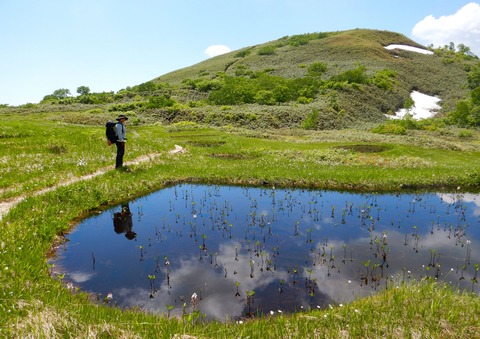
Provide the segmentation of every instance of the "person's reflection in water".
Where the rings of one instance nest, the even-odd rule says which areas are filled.
[[[114,225],[114,231],[118,234],[125,233],[125,237],[130,240],[134,239],[136,237],[136,233],[132,231],[133,224],[132,219],[132,214],[128,204],[123,204],[121,212],[114,213],[113,221]]]

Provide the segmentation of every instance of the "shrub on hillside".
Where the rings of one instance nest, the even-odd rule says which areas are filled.
[[[288,40],[288,41],[291,46],[295,46],[295,47],[308,44],[311,40],[321,39],[327,37],[329,33],[306,33],[308,34],[297,35],[291,36]]]
[[[274,105],[276,102],[275,96],[273,92],[269,90],[259,90],[255,96],[254,99],[256,103],[263,105]]]
[[[283,103],[290,101],[294,95],[292,90],[286,85],[282,84],[276,86],[273,90],[273,94],[276,102]]]
[[[275,54],[275,51],[276,47],[274,46],[263,46],[265,47],[261,47],[258,51],[257,54],[262,56],[271,55]]]
[[[302,128],[306,129],[307,130],[313,130],[317,129],[319,118],[319,113],[318,109],[314,109],[308,114],[302,124]]]
[[[383,69],[385,70],[377,71],[375,74],[373,78],[373,82],[377,87],[385,90],[389,90],[389,91],[393,89],[394,82],[394,78],[397,76],[396,72],[392,71],[388,69]]]
[[[172,98],[168,96],[162,95],[158,96],[150,97],[148,101],[145,105],[146,108],[156,108],[171,107],[175,105],[176,101]]]
[[[317,77],[321,77],[327,70],[327,64],[320,62],[315,62],[311,64],[310,64],[307,69],[307,74],[310,76]]]
[[[354,69],[350,70],[349,70],[332,77],[331,80],[337,82],[346,82],[350,84],[366,84],[370,81],[368,76],[366,72],[366,67],[364,66],[359,66]]]
[[[480,86],[480,63],[477,64],[477,65],[472,68],[468,74],[468,85],[470,89],[474,89]]]
[[[458,137],[462,139],[469,139],[473,137],[473,132],[470,130],[463,130],[458,132]]]
[[[311,98],[307,98],[303,96],[301,96],[297,98],[296,102],[300,104],[307,104],[312,102],[314,100]]]
[[[463,100],[458,102],[454,110],[448,113],[447,117],[450,123],[454,125],[457,125],[461,127],[471,127],[480,126],[480,105],[474,105],[471,100]]]
[[[264,72],[258,72],[249,77],[241,77],[223,76],[219,86],[210,92],[208,99],[210,103],[218,105],[235,105],[249,103],[256,103],[264,105],[272,105],[276,103],[283,103],[294,100],[300,97],[310,98],[314,98],[319,90],[321,82],[310,77],[293,79],[286,79],[282,77],[270,75]]]
[[[239,51],[233,56],[236,58],[243,58],[247,56],[251,53],[251,49],[246,49]]]
[[[151,81],[149,81],[133,87],[132,90],[133,90],[140,93],[153,93],[157,88],[157,86]]]
[[[113,112],[121,112],[134,111],[142,108],[145,106],[145,102],[130,102],[128,103],[116,104],[109,106],[108,111]]]
[[[379,125],[371,130],[371,132],[381,134],[405,135],[407,132],[406,128],[397,124],[390,122],[387,123]]]

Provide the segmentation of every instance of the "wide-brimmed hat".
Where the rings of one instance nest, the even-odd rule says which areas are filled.
[[[128,117],[122,114],[120,115],[115,119],[118,121],[123,118],[123,119],[128,120]]]

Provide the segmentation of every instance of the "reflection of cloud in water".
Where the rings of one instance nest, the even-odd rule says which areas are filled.
[[[73,272],[69,274],[69,276],[74,282],[78,283],[82,283],[87,281],[91,279],[94,275],[93,273],[79,272],[78,270],[77,272]]]
[[[246,291],[257,291],[253,298],[262,299],[262,306],[267,307],[274,294],[285,301],[295,298],[296,305],[315,307],[304,287],[307,281],[313,282],[317,301],[320,306],[333,302],[348,302],[360,297],[368,296],[385,287],[387,282],[397,282],[414,277],[427,276],[434,277],[437,272],[435,266],[426,271],[430,264],[440,264],[439,277],[458,284],[463,283],[469,289],[474,272],[473,269],[461,272],[461,266],[465,259],[467,252],[466,245],[454,246],[456,239],[448,239],[448,233],[442,229],[420,236],[416,246],[413,235],[409,234],[405,246],[405,235],[395,231],[389,231],[385,247],[386,263],[382,255],[383,233],[372,232],[372,237],[360,237],[348,243],[332,241],[316,244],[316,254],[311,253],[311,263],[298,272],[297,285],[291,284],[292,274],[284,270],[261,272],[261,258],[254,256],[254,275],[251,279],[250,255],[246,253],[236,254],[236,249],[241,249],[241,243],[235,242],[221,245],[216,260],[218,267],[194,257],[180,261],[180,267],[170,270],[170,288],[159,274],[155,283],[157,289],[153,299],[149,299],[150,291],[146,280],[146,289],[122,289],[113,293],[122,297],[122,307],[130,307],[139,305],[148,311],[166,313],[166,305],[175,305],[172,315],[181,315],[183,302],[187,304],[186,312],[191,312],[190,297],[194,292],[203,298],[199,303],[199,309],[210,319],[225,320],[227,314],[231,318],[240,317],[245,312],[246,302]],[[470,259],[472,263],[480,262],[480,253],[478,249],[471,248]],[[279,280],[285,280],[284,294],[278,295]],[[368,284],[364,280],[367,270],[363,263],[370,261],[369,267]],[[239,283],[240,298],[235,296],[236,289],[235,282]],[[378,279],[377,283],[372,281],[373,276]],[[325,253],[323,265],[321,253]],[[371,247],[364,246],[372,241]]]
[[[221,244],[216,260],[218,266],[213,269],[210,263],[200,262],[198,258],[184,259],[180,261],[180,268],[170,269],[170,287],[168,286],[165,278],[162,282],[156,281],[155,286],[162,285],[154,294],[154,299],[149,299],[150,292],[149,288],[141,289],[131,289],[123,288],[114,293],[122,297],[122,307],[133,307],[144,301],[141,307],[148,311],[157,312],[166,312],[166,305],[174,305],[175,309],[172,314],[181,315],[181,308],[184,302],[188,305],[186,311],[191,312],[190,298],[193,293],[197,293],[203,299],[199,301],[199,310],[209,318],[225,320],[226,314],[233,318],[241,316],[246,304],[245,300],[246,296],[245,291],[258,290],[286,276],[286,272],[270,271],[266,274],[260,273],[261,264],[259,258],[253,256],[254,264],[254,277],[250,277],[251,269],[249,255],[239,253],[236,260],[235,248],[241,248],[240,243]],[[236,297],[236,287],[235,282],[239,282],[240,297]],[[145,284],[148,288],[148,280]]]
[[[328,224],[330,225],[334,223],[334,219],[333,219],[330,217],[324,217],[322,220],[323,223],[328,225]]]
[[[330,241],[327,246],[321,242],[316,245],[318,255],[311,257],[313,263],[316,258],[316,264],[304,268],[303,273],[304,277],[310,276],[308,270],[312,271],[311,275],[316,281],[322,293],[339,302],[347,302],[370,294],[376,290],[372,281],[372,274],[368,275],[370,282],[366,285],[362,279],[366,274],[367,268],[363,264],[370,260],[369,272],[371,272],[374,265],[379,265],[375,268],[373,276],[379,276],[381,280],[378,287],[385,287],[387,280],[396,282],[415,277],[415,278],[428,276],[434,278],[437,273],[440,280],[444,280],[462,288],[471,288],[474,271],[472,267],[461,272],[468,253],[466,241],[463,245],[456,238],[448,238],[448,233],[442,229],[420,236],[416,247],[414,237],[409,234],[405,246],[405,235],[395,231],[389,231],[387,239],[387,243],[385,247],[386,263],[383,259],[381,247],[383,234],[379,233],[372,233],[373,242],[369,249],[364,246],[370,242],[370,238],[358,238],[346,244],[346,256],[343,248],[344,242]],[[480,250],[469,245],[471,263],[480,263]],[[330,250],[331,246],[335,249],[333,263],[330,259]],[[319,255],[325,251],[325,262],[321,264]],[[379,238],[379,245],[374,241]],[[436,264],[440,265],[437,272]],[[349,254],[353,252],[353,258]]]
[[[458,202],[472,203],[476,206],[475,207],[472,213],[475,216],[480,216],[480,201],[479,196],[478,194],[464,193],[459,194],[453,193],[451,193],[447,194],[443,193],[437,195],[444,201],[449,204],[454,204]]]

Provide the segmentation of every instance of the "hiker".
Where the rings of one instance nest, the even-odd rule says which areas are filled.
[[[115,127],[116,135],[117,137],[117,141],[115,142],[117,149],[116,162],[115,169],[119,169],[123,167],[123,159],[125,151],[126,135],[125,121],[129,119],[125,115],[121,114],[116,119],[118,122]]]
[[[121,212],[114,213],[113,221],[114,227],[114,231],[118,234],[125,233],[125,237],[129,240],[136,238],[136,233],[132,231],[133,226],[132,215],[128,204],[123,204]]]

